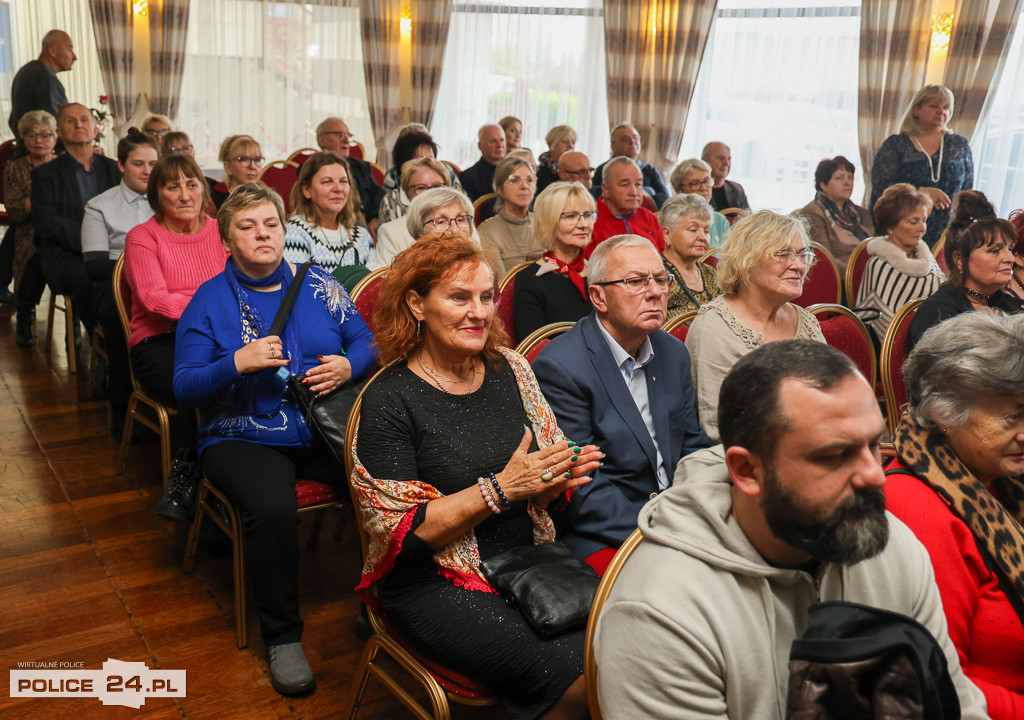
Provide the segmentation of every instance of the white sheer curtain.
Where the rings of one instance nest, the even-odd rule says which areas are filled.
[[[975,186],[986,194],[996,208],[999,215],[1004,218],[1014,209],[1024,208],[1024,95],[1021,91],[1024,86],[1024,11],[1018,19],[1012,44],[1007,56],[999,84],[989,102],[989,116],[977,125],[972,141],[975,165]]]
[[[331,115],[342,116],[371,159],[373,151],[363,74],[358,8],[353,0],[321,0],[315,3],[259,0],[192,0],[186,64],[177,124],[190,136],[205,167],[215,166],[219,145],[226,136],[238,133],[250,134],[259,141],[267,160],[284,159],[295,149],[316,146],[315,128],[322,119]]]
[[[814,197],[814,171],[820,160],[842,154],[857,166],[854,198],[862,197],[864,189],[858,142],[857,113],[858,100],[859,0],[815,0],[814,4],[792,0],[720,0],[685,129],[680,159],[699,157],[704,144],[717,139],[731,147],[732,167],[729,178],[742,184],[753,209],[771,208],[785,213],[801,207]]]
[[[586,152],[595,165],[609,156],[609,132],[605,85],[604,34],[600,0],[528,0],[524,3],[511,0],[497,0],[484,4],[455,0],[440,86],[431,129],[442,159],[450,160],[464,168],[479,159],[476,136],[479,126],[511,114],[522,119],[524,128],[523,144],[537,155],[548,149],[543,137],[554,125],[569,124],[578,131],[577,149]]]
[[[60,73],[58,77],[64,86],[69,101],[82,103],[88,107],[101,109],[99,98],[105,91],[98,56],[88,0],[66,0],[62,2],[44,2],[40,0],[8,0],[7,6],[11,42],[9,62],[0,72],[0,111],[3,138],[10,138],[7,120],[11,110],[10,88],[14,75],[21,66],[40,55],[42,37],[51,29],[58,28],[67,31],[72,38],[77,59],[71,71]]]

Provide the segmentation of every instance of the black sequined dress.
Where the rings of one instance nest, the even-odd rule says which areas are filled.
[[[539,717],[552,706],[583,671],[583,630],[544,640],[498,595],[459,588],[439,573],[429,545],[410,531],[390,571],[377,587],[382,609],[403,633],[426,652],[454,668],[491,686],[500,695],[506,710],[512,719]],[[477,484],[477,478],[503,469],[520,443],[527,418],[512,368],[502,359],[496,367],[488,363],[481,388],[469,395],[448,395],[427,383],[403,365],[393,367],[372,383],[364,397],[359,428],[359,458],[371,476],[397,480],[426,482],[448,495]],[[523,500],[504,513],[491,516],[474,529],[482,559],[519,545],[532,544],[532,525]],[[424,521],[426,504],[416,512],[412,531]]]

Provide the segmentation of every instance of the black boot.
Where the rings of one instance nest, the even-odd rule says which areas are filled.
[[[17,309],[16,320],[16,333],[15,337],[17,346],[23,348],[29,348],[34,346],[35,342],[35,305],[19,305]]]
[[[197,462],[189,457],[185,450],[179,450],[173,461],[167,482],[167,489],[154,511],[156,515],[163,518],[187,524],[191,524],[194,514],[194,500],[201,473]]]

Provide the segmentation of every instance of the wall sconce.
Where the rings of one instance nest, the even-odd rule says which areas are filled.
[[[932,51],[939,52],[948,52],[952,27],[954,18],[954,14],[942,14],[934,17],[932,25],[931,47]]]
[[[400,33],[404,36],[411,36],[412,25],[411,10],[409,6],[404,6],[401,11],[400,22]]]

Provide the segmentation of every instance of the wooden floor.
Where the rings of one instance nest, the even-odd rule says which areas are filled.
[[[250,596],[249,647],[240,651],[234,645],[231,559],[200,553],[195,574],[185,576],[180,572],[186,526],[161,520],[152,513],[160,494],[159,451],[155,436],[144,430],[142,441],[130,449],[126,474],[115,473],[116,444],[108,433],[105,401],[91,397],[86,381],[88,349],[79,351],[79,373],[68,374],[62,328],[49,348],[43,346],[45,295],[37,328],[40,337],[34,350],[18,349],[14,342],[13,308],[0,305],[0,676],[0,718],[238,718],[335,718],[342,709],[364,643],[352,632],[360,604],[352,591],[359,573],[359,542],[351,523],[337,541],[332,537],[342,514],[329,513],[317,548],[303,550],[302,583],[303,644],[318,681],[317,691],[306,698],[286,699],[273,690]],[[102,705],[98,698],[10,698],[8,671],[21,662],[83,662],[84,668],[99,670],[108,658],[187,672],[187,698],[149,698],[140,709]],[[406,718],[408,713],[372,680],[359,718]],[[310,523],[301,525],[304,538]]]

